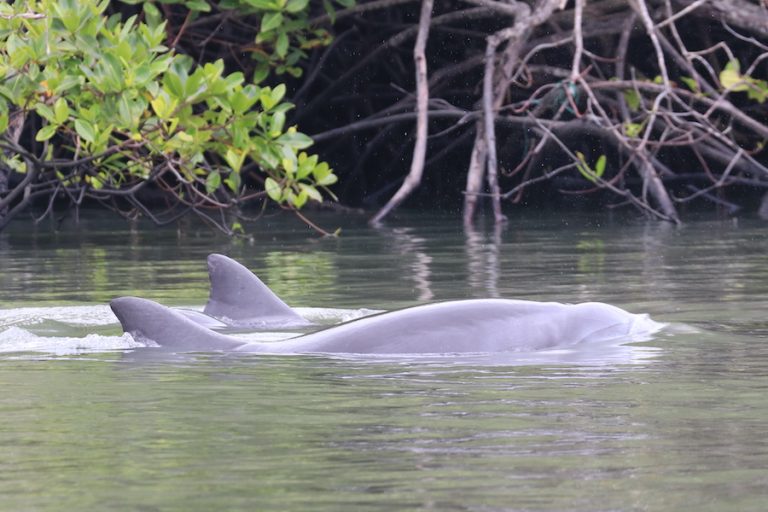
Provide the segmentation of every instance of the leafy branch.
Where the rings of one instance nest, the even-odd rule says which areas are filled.
[[[286,114],[293,106],[285,100],[286,86],[259,86],[246,80],[242,72],[226,73],[222,59],[200,65],[166,47],[165,23],[139,22],[135,15],[123,21],[119,16],[105,17],[106,0],[39,0],[0,4],[0,129],[4,141],[0,164],[0,175],[14,183],[14,176],[23,177],[17,186],[0,188],[0,228],[39,196],[67,199],[78,207],[87,197],[104,203],[126,216],[151,211],[149,199],[142,195],[148,183],[165,197],[166,217],[175,217],[178,211],[190,211],[210,220],[211,210],[234,210],[246,198],[269,197],[288,208],[301,208],[308,200],[321,201],[337,178],[327,164],[303,151],[313,144],[310,138],[286,123]],[[248,190],[248,181],[264,182],[268,190],[257,195]],[[214,225],[231,234],[232,228],[219,220]],[[29,17],[30,12],[47,13],[45,17]]]

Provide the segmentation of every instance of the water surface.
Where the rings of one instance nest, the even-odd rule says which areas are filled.
[[[15,222],[0,241],[0,510],[360,510],[595,511],[764,510],[768,492],[768,271],[766,226],[756,221],[707,220],[678,227],[632,219],[610,220],[576,216],[513,219],[502,231],[484,227],[467,232],[452,216],[404,216],[387,228],[371,230],[358,218],[322,217],[325,227],[344,229],[340,239],[321,239],[288,217],[268,218],[251,240],[230,240],[193,225],[157,231],[88,216],[80,228],[65,223],[59,232]],[[581,361],[555,355],[527,361],[504,360],[496,364],[468,359],[364,359],[299,356],[207,355],[164,360],[132,358],[132,339],[122,335],[105,303],[116,295],[141,295],[173,306],[202,307],[208,292],[204,258],[210,252],[227,253],[255,271],[291,305],[328,322],[432,300],[497,297],[573,302],[600,300],[673,324],[672,328],[616,354]]]

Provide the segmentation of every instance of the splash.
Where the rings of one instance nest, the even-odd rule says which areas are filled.
[[[112,324],[118,322],[107,305],[97,305],[95,306],[72,306],[50,307],[26,307],[10,309],[0,309],[0,328],[16,325],[33,325],[49,320],[75,325],[88,326],[96,326]]]
[[[111,335],[111,331],[120,332],[119,322],[107,305],[82,306],[27,307],[8,309],[0,309],[0,354],[8,354],[29,352],[63,356],[103,352],[128,351],[153,345],[132,339],[130,334]],[[377,312],[368,309],[312,308],[299,308],[299,313],[316,323],[330,325],[355,319]],[[248,342],[277,342],[296,336],[299,332],[237,332],[232,334]],[[203,308],[194,306],[189,308],[200,312]]]
[[[123,334],[119,336],[109,336],[97,334],[90,334],[84,337],[52,336],[40,336],[20,327],[12,326],[0,333],[0,353],[41,352],[59,356],[101,352],[129,350],[148,346],[147,344],[137,342],[128,334]]]

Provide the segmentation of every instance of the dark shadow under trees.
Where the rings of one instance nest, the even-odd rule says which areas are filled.
[[[589,0],[550,0],[524,1],[467,0],[434,3],[426,52],[428,95],[419,90],[413,48],[418,48],[420,7],[428,3],[415,1],[384,10],[352,12],[338,23],[339,41],[313,60],[307,74],[314,80],[304,84],[295,120],[320,143],[318,150],[339,169],[342,201],[373,207],[384,204],[399,189],[397,203],[404,199],[402,191],[414,192],[413,204],[457,202],[463,200],[465,221],[472,222],[480,199],[489,199],[496,221],[502,221],[501,202],[536,201],[542,189],[565,198],[595,196],[606,207],[630,205],[655,218],[679,223],[681,209],[690,204],[729,210],[758,209],[768,185],[768,160],[764,146],[768,136],[766,109],[768,65],[768,9],[756,0]],[[412,164],[422,157],[413,148],[426,145],[424,182],[417,191]],[[424,138],[416,128],[420,101],[427,104],[428,134]],[[386,205],[375,218],[379,220],[391,210]]]

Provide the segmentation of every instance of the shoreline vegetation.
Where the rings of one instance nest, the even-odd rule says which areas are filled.
[[[241,234],[268,206],[289,209],[320,232],[305,206],[332,201],[369,211],[372,223],[382,222],[402,203],[412,207],[456,205],[468,226],[487,203],[495,223],[503,223],[505,203],[538,208],[574,202],[604,209],[632,208],[652,218],[679,224],[687,208],[768,216],[768,6],[763,0],[246,0],[19,0],[0,5],[0,229],[23,214],[34,221],[96,203],[126,218],[145,217],[162,226],[191,214],[229,235]]]

